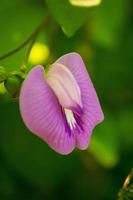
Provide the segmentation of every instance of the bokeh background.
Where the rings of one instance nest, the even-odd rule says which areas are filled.
[[[37,64],[42,64],[46,66],[54,61],[60,56],[66,53],[75,51],[81,54],[86,64],[89,73],[93,81],[103,108],[105,116],[104,122],[96,127],[93,133],[89,148],[85,151],[80,151],[76,150],[68,156],[63,156],[58,154],[49,148],[45,143],[28,131],[22,121],[19,110],[18,99],[14,100],[4,87],[3,83],[0,84],[0,200],[40,200],[44,199],[51,200],[66,200],[70,199],[85,200],[110,200],[117,199],[117,194],[121,187],[126,177],[133,166],[133,4],[132,0],[103,0],[100,6],[89,8],[78,8],[73,6],[66,0],[14,0],[10,1],[6,0],[0,0],[0,56],[15,48],[26,40],[46,16],[48,16],[48,20],[38,36],[32,49],[27,65],[29,69]],[[7,74],[19,69],[23,62],[28,46],[27,45],[15,54],[0,61],[0,65],[5,67]]]

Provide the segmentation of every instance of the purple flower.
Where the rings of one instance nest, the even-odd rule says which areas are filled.
[[[103,121],[104,116],[102,111],[100,105],[97,95],[82,59],[77,53],[70,53],[65,55],[58,59],[55,63],[51,65],[49,70],[47,74],[45,72],[43,67],[39,65],[33,68],[29,73],[22,86],[20,94],[20,109],[22,117],[27,127],[34,133],[44,140],[53,149],[59,153],[64,154],[68,154],[76,147],[80,149],[87,149],[89,141],[93,128],[99,123]]]

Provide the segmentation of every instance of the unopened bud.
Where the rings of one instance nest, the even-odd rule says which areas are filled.
[[[5,87],[12,97],[15,98],[19,96],[19,92],[22,82],[22,80],[19,76],[15,75],[11,75],[11,77],[10,75],[4,83]]]

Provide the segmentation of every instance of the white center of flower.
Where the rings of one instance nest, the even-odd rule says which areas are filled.
[[[79,105],[82,109],[82,105],[81,92],[79,86],[74,76],[70,70],[64,65],[58,63],[54,63],[49,70],[47,78],[47,82],[55,94],[58,99],[59,102],[62,107],[63,108],[67,108],[74,107],[77,105]]]
[[[76,124],[76,120],[75,119],[72,111],[68,109],[65,108],[64,110],[66,117],[66,119],[70,127],[70,129],[71,129],[75,128]]]

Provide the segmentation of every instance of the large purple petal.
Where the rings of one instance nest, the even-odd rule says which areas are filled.
[[[64,120],[61,108],[57,99],[55,95],[51,89],[48,85],[45,79],[44,72],[44,70],[42,66],[37,66],[31,70],[29,74],[25,80],[22,86],[20,94],[20,109],[22,116],[23,119],[26,125],[30,130],[41,138],[45,141],[56,151],[62,154],[67,154],[71,152],[75,146],[75,139],[73,135],[68,134],[65,129]]]
[[[83,124],[84,132],[82,133],[76,133],[76,146],[81,149],[86,149],[88,145],[91,134],[93,129],[96,125],[102,121],[103,121],[104,117],[98,98],[95,90],[91,80],[87,71],[84,63],[82,59],[79,54],[75,53],[71,53],[67,54],[58,59],[56,62],[64,65],[69,68],[70,72],[71,71],[75,78],[80,88],[81,92],[82,101],[83,105],[83,113],[81,117],[81,123]]]

